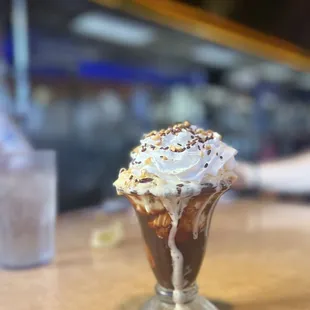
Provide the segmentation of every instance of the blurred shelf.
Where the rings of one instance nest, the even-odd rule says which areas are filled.
[[[171,0],[132,0],[128,1],[120,0],[93,0],[94,3],[112,8],[116,8],[131,14],[192,35],[211,42],[218,44],[249,54],[269,60],[285,64],[297,70],[304,71],[310,71],[310,56],[309,52],[281,39],[266,35],[198,8],[191,7],[187,5]]]

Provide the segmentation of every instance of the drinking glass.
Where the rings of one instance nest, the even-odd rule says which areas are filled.
[[[1,212],[0,221],[0,266],[4,268],[15,269],[32,267],[38,265],[49,263],[54,256],[55,248],[54,244],[56,209],[56,156],[54,151],[46,150],[40,151],[33,151],[0,155],[0,208]]]

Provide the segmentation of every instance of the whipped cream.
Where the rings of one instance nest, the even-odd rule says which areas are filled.
[[[235,176],[234,171],[236,150],[222,142],[219,134],[210,130],[206,131],[192,126],[187,122],[170,127],[166,130],[154,131],[146,135],[140,142],[140,146],[136,147],[131,153],[131,162],[128,169],[121,169],[118,180],[114,184],[120,194],[125,193],[129,194],[134,193],[141,195],[148,193],[158,196],[177,195],[188,195],[199,194],[202,188],[208,186],[216,187],[224,183],[230,185]]]

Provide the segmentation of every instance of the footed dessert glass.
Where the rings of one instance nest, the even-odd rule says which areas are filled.
[[[196,281],[205,253],[210,225],[213,212],[219,198],[228,188],[223,187],[220,191],[212,188],[204,189],[198,196],[182,197],[156,197],[152,195],[126,195],[135,209],[140,225],[144,241],[146,254],[150,265],[157,280],[157,284],[155,288],[156,295],[142,307],[143,310],[180,309],[188,310],[192,309],[199,310],[205,309],[216,310],[215,306],[205,299],[199,296]],[[172,224],[172,219],[166,208],[167,204],[170,205],[177,204],[173,207],[181,206],[183,211],[176,224]],[[151,212],[147,212],[144,204],[156,206]],[[180,287],[176,292],[174,285],[179,282]],[[176,306],[175,300],[179,300],[181,303]]]
[[[142,310],[213,310],[217,309],[210,302],[199,296],[196,280],[204,257],[212,215],[218,200],[230,187],[235,178],[234,170],[236,150],[222,142],[220,135],[210,130],[198,129],[187,121],[164,130],[154,131],[144,136],[140,145],[131,152],[132,159],[128,169],[121,168],[118,179],[113,183],[119,195],[125,195],[133,206],[139,220],[144,242],[146,254],[153,272],[157,280],[156,295],[143,306]]]

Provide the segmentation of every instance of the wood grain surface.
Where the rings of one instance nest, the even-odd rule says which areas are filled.
[[[201,294],[207,296],[217,304],[220,310],[234,309],[239,310],[310,310],[310,207],[299,205],[252,201],[240,201],[230,204],[220,204],[214,216],[207,253],[198,281]],[[0,310],[137,310],[142,302],[153,294],[154,279],[145,257],[136,221],[128,215],[119,218],[125,223],[126,239],[119,246],[109,249],[90,249],[89,240],[92,230],[103,225],[107,219],[98,216],[98,211],[89,210],[65,215],[58,219],[57,238],[58,253],[53,264],[35,269],[22,271],[0,271]]]

